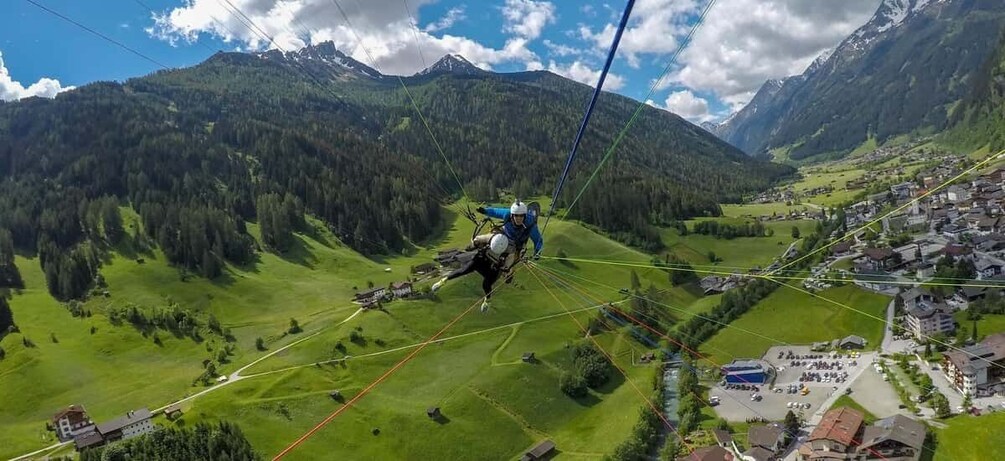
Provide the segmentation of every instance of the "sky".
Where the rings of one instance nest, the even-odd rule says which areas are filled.
[[[162,69],[195,65],[217,51],[257,51],[275,47],[287,51],[331,39],[342,52],[387,74],[412,75],[448,53],[458,54],[482,68],[498,72],[547,70],[593,86],[597,81],[626,1],[518,0],[100,0],[6,0],[0,8],[0,99],[9,101],[31,96],[49,97],[95,81],[122,81]],[[671,111],[695,123],[721,120],[747,103],[764,81],[801,73],[818,55],[835,46],[874,14],[881,0],[718,0],[663,79],[658,79],[710,0],[637,0],[604,88]],[[31,3],[42,5],[133,50],[108,42]]]

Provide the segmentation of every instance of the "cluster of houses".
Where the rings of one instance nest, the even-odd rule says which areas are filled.
[[[59,439],[64,442],[72,440],[78,450],[99,446],[120,440],[128,439],[155,431],[155,427],[152,421],[152,413],[146,408],[128,412],[123,416],[104,423],[94,423],[88,416],[83,406],[79,405],[72,405],[54,415],[51,422]]]
[[[712,431],[717,445],[697,449],[687,456],[679,459],[690,461],[721,461],[725,460],[764,461],[775,460],[782,454],[791,438],[780,424],[774,423],[766,425],[754,425],[749,428],[747,434],[747,444],[749,448],[742,452],[729,432],[718,429]]]
[[[358,303],[362,304],[364,308],[369,308],[376,307],[380,301],[387,301],[393,299],[401,299],[409,297],[413,294],[413,286],[411,282],[406,281],[394,282],[386,287],[376,287],[356,294],[354,299]]]
[[[917,461],[921,456],[927,431],[924,425],[910,418],[901,415],[879,420],[871,425],[864,425],[864,414],[847,406],[829,410],[807,439],[796,449],[799,461],[809,461],[856,460]]]

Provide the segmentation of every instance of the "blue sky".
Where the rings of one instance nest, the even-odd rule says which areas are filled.
[[[388,73],[412,74],[447,53],[458,53],[482,67],[501,72],[546,69],[586,83],[594,84],[625,1],[600,2],[511,0],[105,0],[34,0],[142,53],[169,67],[182,67],[196,64],[217,50],[254,50],[273,47],[242,23],[229,4],[234,6],[286,50],[329,39],[345,52]],[[880,0],[719,0],[670,74],[651,99],[654,105],[669,109],[696,122],[721,119],[747,101],[764,80],[799,73],[821,52],[834,46],[871,16]],[[32,95],[51,96],[65,88],[102,80],[122,80],[156,71],[159,67],[44,11],[25,0],[7,0],[0,14],[0,97],[7,100]],[[638,0],[605,89],[642,100],[708,0]],[[344,9],[353,27],[348,26],[335,3]],[[409,15],[418,22],[418,30],[411,29]]]

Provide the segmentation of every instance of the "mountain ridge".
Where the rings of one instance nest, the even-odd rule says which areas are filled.
[[[761,98],[745,116],[739,116],[716,131],[721,137],[749,154],[757,154],[780,148],[788,149],[790,158],[798,160],[824,154],[842,154],[850,151],[873,136],[881,143],[895,136],[917,132],[929,133],[945,129],[954,104],[964,97],[969,81],[986,57],[1005,22],[1005,12],[995,0],[884,0],[870,20],[842,41],[831,55],[799,76],[789,77],[771,97]],[[912,79],[903,79],[901,75],[911,75]]]

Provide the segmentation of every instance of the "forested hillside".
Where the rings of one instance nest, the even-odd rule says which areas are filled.
[[[282,251],[305,212],[322,219],[344,242],[364,253],[399,252],[412,240],[428,239],[442,222],[442,203],[461,196],[458,186],[395,79],[384,77],[325,44],[284,55],[275,51],[262,54],[220,53],[194,68],[160,72],[124,83],[95,83],[52,99],[29,99],[0,105],[0,229],[10,230],[14,247],[39,254],[52,294],[63,300],[82,296],[97,273],[102,251],[128,234],[133,241],[159,245],[173,264],[210,278],[220,274],[225,263],[251,264],[258,249],[244,227],[247,221],[261,221],[265,246]],[[466,190],[477,200],[494,200],[502,187],[524,196],[550,193],[591,88],[544,72],[507,75],[438,72],[405,80]],[[640,244],[659,245],[649,225],[700,215],[719,215],[718,203],[765,187],[790,169],[753,160],[674,115],[647,107],[609,164],[574,211],[574,215]],[[567,204],[638,104],[621,96],[603,95],[565,198]],[[141,215],[142,228],[123,229],[118,205],[130,205]]]
[[[987,145],[993,153],[1005,148],[1005,31],[1003,31],[995,52],[988,58],[975,78],[970,92],[955,112],[952,122],[954,127],[948,134],[949,138],[974,148],[978,148]]]
[[[845,154],[872,138],[881,143],[903,134],[932,134],[950,127],[957,105],[966,96],[1005,23],[1005,10],[1000,0],[884,0],[872,19],[844,40],[833,53],[826,55],[800,75],[766,83],[752,105],[715,130],[725,139],[753,155],[776,149],[785,149],[790,159],[802,159],[824,154]]]

